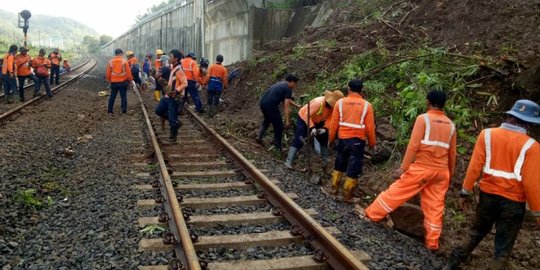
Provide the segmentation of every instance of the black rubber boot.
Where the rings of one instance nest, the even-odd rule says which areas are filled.
[[[171,128],[169,140],[171,143],[175,143],[177,142],[178,128]]]

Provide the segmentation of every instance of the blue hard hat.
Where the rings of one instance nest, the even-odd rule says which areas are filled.
[[[507,111],[506,113],[519,119],[526,122],[536,124],[540,124],[540,105],[530,100],[517,100],[511,110]]]
[[[195,53],[191,52],[189,52],[187,56],[188,57],[192,57],[190,58],[196,59],[196,57]]]

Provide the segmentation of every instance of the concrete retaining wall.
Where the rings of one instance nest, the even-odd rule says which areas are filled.
[[[157,48],[166,51],[176,48],[189,52],[194,52],[198,55],[208,57],[212,62],[219,53],[225,56],[225,64],[230,64],[246,58],[255,50],[263,48],[264,43],[300,33],[308,25],[320,26],[326,20],[331,13],[331,9],[323,4],[315,6],[301,7],[294,10],[264,8],[265,1],[259,0],[214,0],[210,2],[206,0],[186,0],[182,5],[173,7],[158,14],[153,15],[110,43],[104,46],[104,53],[112,55],[114,48],[121,48],[125,50],[133,50],[141,61],[147,51],[154,53]]]

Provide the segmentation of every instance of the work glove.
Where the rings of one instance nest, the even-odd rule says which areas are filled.
[[[316,128],[312,128],[310,132],[310,136],[313,137],[317,136],[318,132]]]

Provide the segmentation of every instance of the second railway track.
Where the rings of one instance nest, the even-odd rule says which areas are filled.
[[[82,64],[73,69],[70,73],[64,75],[61,77],[66,77],[68,78],[55,87],[51,87],[51,91],[55,94],[65,87],[73,83],[88,73],[95,68],[98,62],[97,58],[93,56],[89,56],[87,60]],[[0,123],[8,119],[12,116],[19,112],[26,107],[39,101],[46,97],[45,93],[40,95],[32,98],[22,103],[18,104],[4,104],[0,105]],[[33,86],[32,84],[24,88],[26,89]],[[0,98],[4,96],[2,95]]]
[[[302,209],[294,201],[296,194],[283,192],[279,187],[279,179],[269,179],[265,172],[258,169],[238,151],[204,122],[201,117],[186,109],[181,119],[184,124],[179,135],[179,142],[175,144],[167,143],[168,127],[164,129],[152,123],[158,122],[153,113],[149,113],[140,94],[137,93],[143,112],[146,130],[153,155],[150,160],[140,156],[137,165],[142,183],[134,187],[144,194],[155,192],[155,199],[139,200],[136,204],[142,208],[155,208],[159,214],[155,216],[140,217],[138,223],[141,228],[152,226],[166,227],[168,232],[161,238],[147,238],[140,241],[139,248],[142,252],[157,251],[174,251],[176,257],[171,259],[168,265],[156,265],[140,266],[144,270],[187,269],[236,270],[263,269],[328,269],[345,270],[368,269],[363,263],[371,258],[363,251],[350,251],[335,239],[333,235],[341,234],[336,227],[323,228],[313,217],[318,214],[312,209]],[[266,248],[284,250],[276,255],[266,256],[261,249]]]

